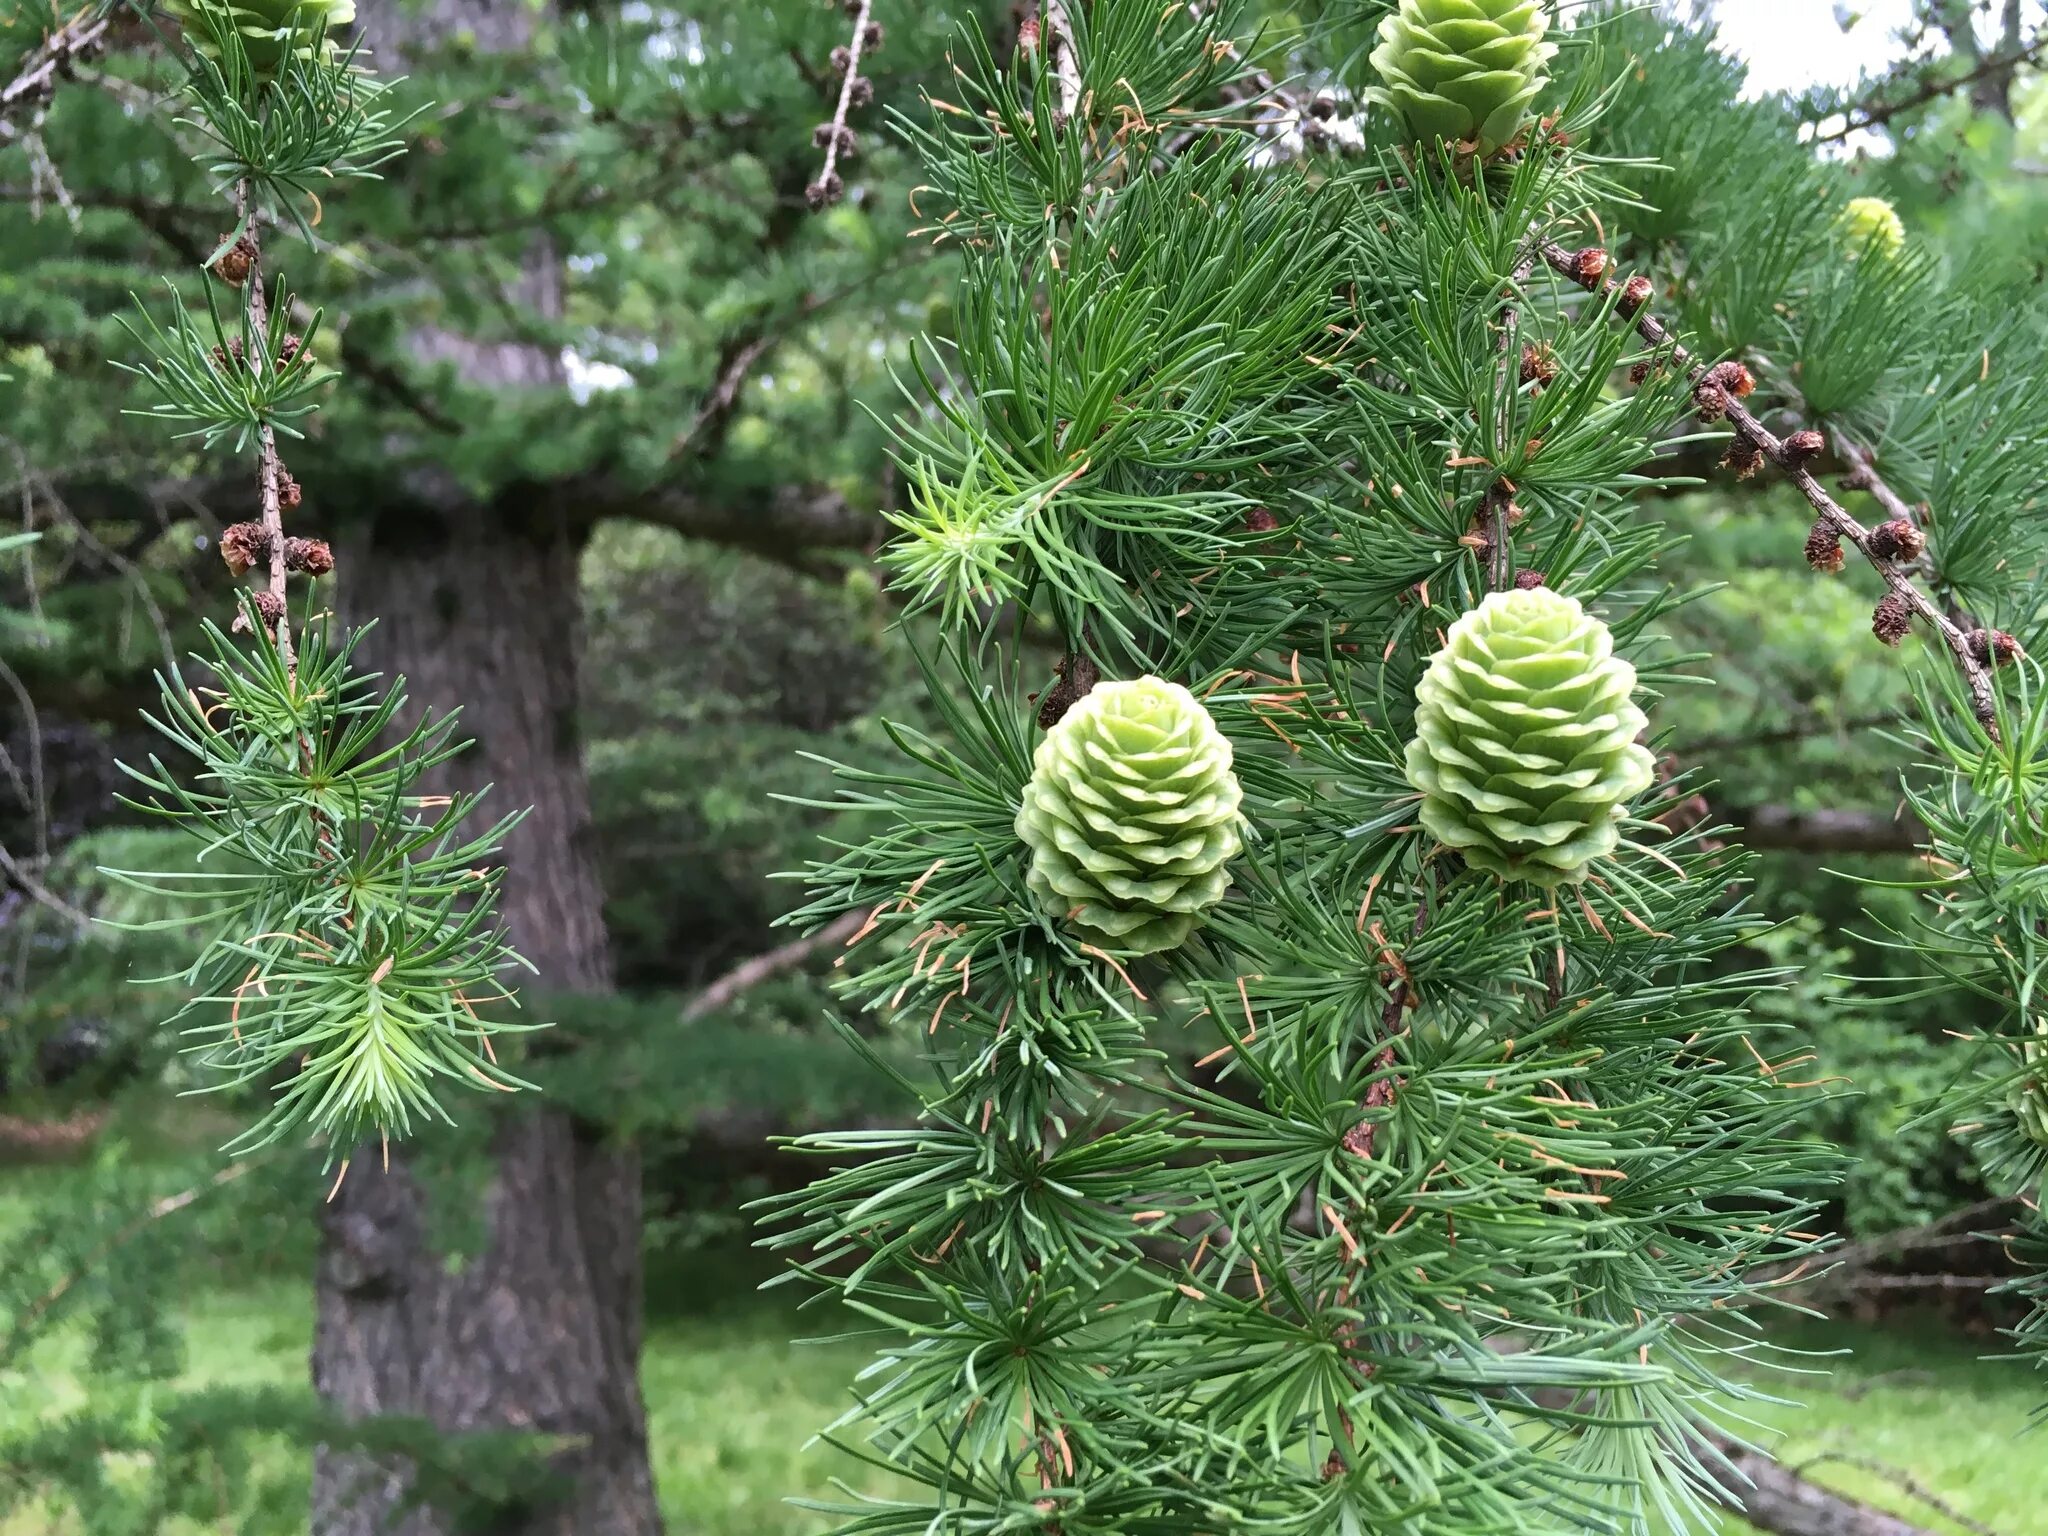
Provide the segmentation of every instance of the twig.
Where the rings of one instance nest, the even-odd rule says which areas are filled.
[[[1687,371],[1698,399],[1711,390],[1711,406],[1728,418],[1738,434],[1773,461],[1788,476],[1822,520],[1838,535],[1856,546],[1890,590],[1937,631],[1949,650],[1971,694],[1973,713],[1987,733],[1996,734],[1996,705],[1989,663],[1977,660],[1965,631],[1917,586],[1905,568],[1872,550],[1870,532],[1838,503],[1805,466],[1803,456],[1795,454],[1731,394],[1707,380],[1708,371],[1643,304],[1628,318],[1639,335]],[[1561,275],[1595,292],[1620,286],[1606,274],[1603,260],[1589,278],[1577,255],[1553,241],[1543,241],[1538,248],[1545,262]]]
[[[260,520],[268,538],[268,590],[276,609],[274,627],[276,646],[288,670],[294,666],[294,659],[287,604],[287,557],[281,505],[282,466],[271,422],[266,417],[259,429],[259,474]],[[275,361],[267,354],[268,304],[261,267],[258,220],[251,216],[251,188],[245,179],[237,189],[237,207],[250,264],[244,287],[251,335],[246,350],[246,367],[271,369]]]
[[[853,131],[847,126],[847,117],[862,81],[858,68],[870,34],[872,0],[856,0],[851,38],[846,50],[847,60],[832,118],[819,129],[826,150],[823,167],[818,178],[806,188],[807,203],[815,210],[821,210],[837,201],[844,187],[835,169],[842,154],[850,152],[854,141]]]
[[[1405,1015],[1413,992],[1405,964],[1397,968],[1397,977],[1381,1013],[1379,1034],[1382,1044],[1374,1063],[1381,1076],[1367,1086],[1360,1109],[1367,1111],[1390,1109],[1402,1085],[1392,1070],[1396,1063],[1395,1041],[1405,1030]],[[1344,1136],[1345,1149],[1367,1159],[1374,1155],[1380,1122],[1363,1118]],[[1427,861],[1417,877],[1420,894],[1409,937],[1410,947],[1424,934],[1431,916],[1429,870]]]
[[[865,922],[867,913],[859,910],[847,913],[814,933],[748,959],[704,988],[682,1009],[681,1020],[689,1022],[729,1006],[735,999],[753,987],[780,974],[798,968],[820,952],[845,943]]]
[[[1509,448],[1515,385],[1519,377],[1521,358],[1518,304],[1511,301],[1532,273],[1537,255],[1533,249],[1525,251],[1512,271],[1511,300],[1502,310],[1500,332],[1496,340],[1498,386],[1495,393],[1504,406],[1496,427],[1495,455],[1504,456]],[[1487,489],[1482,504],[1489,547],[1489,586],[1497,592],[1512,586],[1515,566],[1511,536],[1512,486],[1497,476]]]
[[[1045,32],[1044,46],[1054,67],[1058,85],[1060,121],[1072,121],[1080,106],[1082,87],[1079,59],[1075,48],[1067,0],[1045,0],[1044,12]]]
[[[2048,31],[2044,31],[2024,48],[1987,58],[1974,68],[1962,74],[1925,80],[1918,89],[1895,101],[1854,107],[1845,111],[1843,124],[1838,128],[1814,133],[1813,143],[1839,142],[1856,131],[1885,125],[1891,118],[1971,85],[1982,79],[2033,61],[2048,49]]]
[[[95,7],[88,7],[49,35],[27,58],[17,75],[0,89],[0,127],[16,112],[47,103],[58,79],[75,62],[87,57],[103,46],[112,27],[112,13],[95,15]]]

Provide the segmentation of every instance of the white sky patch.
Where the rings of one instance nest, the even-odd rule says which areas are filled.
[[[1758,96],[1778,91],[1798,91],[1817,85],[1848,86],[1863,74],[1881,72],[1900,52],[1896,33],[1910,21],[1912,0],[1861,0],[1854,4],[1838,4],[1831,0],[1718,0],[1712,9],[1724,46],[1748,64],[1748,94]]]

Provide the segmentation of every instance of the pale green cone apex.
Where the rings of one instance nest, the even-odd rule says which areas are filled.
[[[1903,222],[1891,204],[1883,198],[1867,196],[1852,199],[1844,206],[1838,224],[1852,260],[1869,250],[1884,258],[1894,255],[1903,247],[1905,234]]]
[[[1454,623],[1417,688],[1416,735],[1406,751],[1407,780],[1422,793],[1421,822],[1427,831],[1477,869],[1546,886],[1581,882],[1591,862],[1615,849],[1628,800],[1650,785],[1655,771],[1651,753],[1636,741],[1647,721],[1633,701],[1635,669],[1614,653],[1607,626],[1570,597],[1538,588],[1494,593]]]
[[[1226,864],[1241,849],[1240,787],[1232,769],[1232,748],[1199,701],[1183,686],[1149,676],[1099,684],[1069,709],[1041,740],[1015,822],[1016,833],[1032,852],[1026,881],[1045,911],[1090,942],[1122,954],[1143,955],[1179,946],[1230,884]]]
[[[190,46],[217,60],[222,57],[226,32],[237,32],[253,72],[261,79],[275,75],[288,51],[302,57],[309,56],[312,37],[324,26],[330,39],[323,46],[328,57],[333,56],[332,31],[355,20],[355,0],[165,0],[165,10],[180,21]]]
[[[1544,40],[1551,20],[1547,0],[1404,0],[1382,21],[1371,61],[1381,83],[1365,92],[1369,98],[1395,111],[1416,138],[1476,143],[1480,154],[1491,155],[1516,136],[1528,116],[1531,103],[1548,82],[1544,70],[1557,46]]]

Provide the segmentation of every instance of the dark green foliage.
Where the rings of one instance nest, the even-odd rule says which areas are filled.
[[[204,683],[164,676],[158,728],[184,759],[174,771],[155,758],[135,775],[150,811],[173,822],[200,846],[203,868],[180,875],[117,871],[119,878],[159,897],[182,898],[194,913],[156,921],[208,935],[180,976],[193,993],[189,1031],[205,1061],[232,1086],[263,1085],[272,1095],[268,1111],[235,1145],[245,1151],[290,1133],[321,1134],[342,1148],[373,1132],[409,1133],[416,1119],[446,1114],[439,1101],[451,1086],[510,1091],[523,1084],[499,1064],[489,1036],[508,1030],[506,973],[521,965],[496,924],[497,853],[518,817],[466,828],[482,795],[427,796],[420,780],[463,748],[450,713],[392,734],[406,697],[401,679],[384,687],[354,666],[355,635],[333,648],[319,626],[304,632],[294,668],[259,625],[251,653],[209,625]]]

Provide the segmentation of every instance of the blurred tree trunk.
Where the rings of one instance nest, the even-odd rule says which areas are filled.
[[[430,1241],[425,1190],[398,1155],[385,1170],[379,1148],[361,1148],[323,1216],[313,1383],[345,1416],[420,1415],[444,1431],[517,1430],[565,1437],[553,1465],[567,1480],[563,1497],[461,1528],[508,1536],[638,1536],[659,1531],[637,1374],[641,1338],[639,1166],[632,1152],[603,1144],[564,1114],[535,1101],[499,1111],[481,1250],[451,1265]],[[487,811],[533,809],[512,840],[504,908],[515,941],[539,971],[538,985],[554,996],[607,990],[611,976],[576,723],[577,560],[580,530],[490,507],[435,514],[408,507],[383,516],[341,554],[350,614],[379,618],[368,647],[372,664],[405,674],[416,706],[463,708],[463,729],[477,745],[451,768],[456,785],[495,785]],[[315,1461],[313,1536],[444,1536],[457,1528],[442,1511],[418,1510],[393,1523],[412,1480],[405,1463],[323,1451]]]

